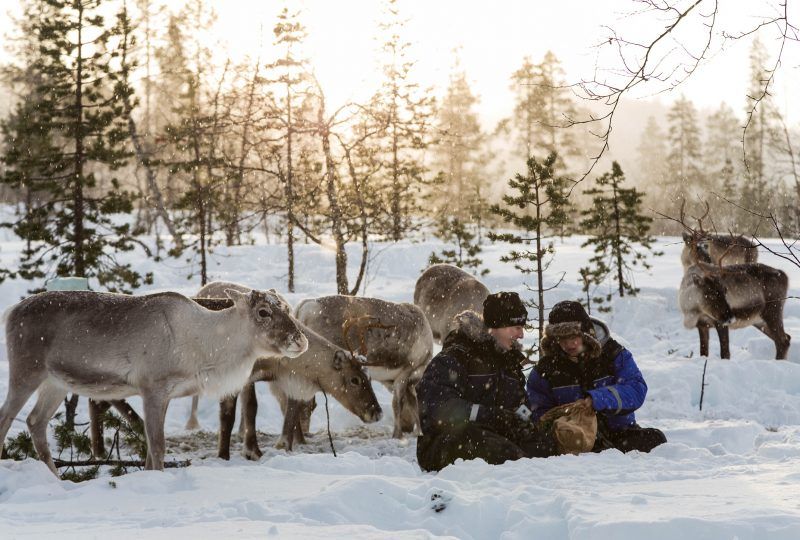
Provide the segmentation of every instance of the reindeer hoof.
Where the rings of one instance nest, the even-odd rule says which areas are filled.
[[[275,448],[281,450],[292,451],[292,446],[284,436],[281,436],[278,440],[275,445]]]
[[[253,448],[243,448],[242,453],[243,457],[248,460],[253,461],[259,461],[263,454],[261,450],[257,447]]]
[[[230,455],[228,451],[224,451],[223,453],[222,451],[218,453],[218,458],[228,461],[230,460]]]
[[[185,426],[185,429],[190,431],[199,430],[200,426],[199,422],[196,418],[192,418],[187,421],[187,422]]]

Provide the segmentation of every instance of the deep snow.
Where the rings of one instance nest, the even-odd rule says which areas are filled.
[[[81,484],[59,481],[38,461],[0,461],[0,538],[222,538],[234,536],[246,538],[574,538],[579,539],[800,538],[800,302],[789,298],[785,310],[786,331],[795,337],[788,362],[775,362],[773,343],[753,328],[731,332],[732,361],[720,361],[713,331],[703,410],[698,410],[703,362],[698,356],[697,333],[683,328],[676,298],[681,272],[678,240],[662,237],[658,246],[667,253],[656,260],[652,273],[635,275],[641,292],[637,298],[616,299],[612,313],[602,315],[620,341],[631,349],[650,387],[646,402],[636,415],[641,424],[663,429],[670,442],[648,454],[618,452],[528,460],[493,467],[479,461],[457,463],[437,474],[422,473],[415,461],[415,440],[391,440],[391,396],[381,387],[375,389],[386,414],[381,423],[365,426],[338,404],[331,401],[331,421],[339,458],[329,454],[323,405],[313,414],[311,443],[290,453],[272,449],[281,421],[279,409],[264,384],[258,384],[260,445],[266,454],[259,463],[247,462],[236,453],[229,463],[216,459],[217,404],[202,398],[199,416],[204,432],[195,436],[183,429],[190,400],[173,401],[166,420],[171,459],[192,458],[192,467],[161,472],[137,472],[115,479],[105,476]],[[411,301],[415,281],[431,251],[442,248],[437,241],[375,245],[366,294],[396,301]],[[215,250],[211,277],[286,291],[285,247],[261,244]],[[299,245],[296,293],[286,296],[291,301],[335,292],[333,252],[311,245]],[[548,274],[552,284],[566,271],[564,284],[547,296],[548,306],[561,299],[578,297],[577,270],[590,256],[577,236],[557,243],[557,256]],[[182,261],[153,262],[133,255],[138,269],[155,272],[155,285],[139,292],[174,290],[191,295],[199,288]],[[522,278],[511,266],[497,262],[508,246],[488,245],[483,259],[492,272],[483,279],[492,290],[516,290],[528,296]],[[0,286],[0,309],[4,310],[25,294],[32,284],[8,281]],[[762,261],[782,268],[790,274],[791,296],[800,296],[800,269],[762,252]],[[13,264],[21,244],[5,238],[0,247],[0,265]],[[4,342],[0,358],[0,397],[6,396],[8,371]],[[23,429],[31,400],[12,426],[11,435]],[[358,256],[354,248],[350,259],[353,276]]]

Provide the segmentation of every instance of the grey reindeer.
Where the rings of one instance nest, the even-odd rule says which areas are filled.
[[[685,228],[684,245],[681,255],[684,273],[678,292],[679,305],[684,317],[684,327],[698,329],[701,356],[708,356],[710,327],[714,327],[719,338],[721,359],[730,359],[729,330],[753,326],[773,341],[776,349],[776,359],[786,359],[792,337],[784,331],[783,310],[789,284],[787,274],[781,270],[756,262],[758,255],[756,244],[743,237],[728,235],[710,235],[703,228],[702,221],[708,214],[710,206],[706,202],[706,213],[700,217],[695,217],[699,227],[693,228],[686,224],[684,208],[682,204],[678,222]]]
[[[307,350],[295,358],[278,357],[260,358],[255,364],[248,381],[239,394],[241,401],[241,421],[243,440],[242,456],[255,461],[263,455],[257,444],[256,429],[257,399],[254,384],[259,381],[269,381],[270,389],[280,403],[284,418],[282,433],[275,446],[292,450],[295,442],[301,444],[305,442],[298,416],[303,413],[305,404],[313,400],[316,393],[321,390],[329,394],[351,412],[367,423],[377,422],[382,416],[382,411],[373,390],[368,374],[356,358],[349,352],[335,345],[304,325],[298,323],[309,343]],[[230,439],[235,417],[237,396],[233,395],[220,400],[219,458],[230,459]],[[211,282],[198,291],[197,298],[209,299],[224,298],[226,290],[250,291],[249,287],[229,282]],[[285,299],[282,304],[288,314],[292,311]]]
[[[7,312],[5,326],[9,368],[9,390],[0,412],[0,441],[4,440],[14,418],[31,395],[38,390],[38,399],[26,421],[39,457],[57,474],[47,441],[47,424],[69,391],[94,399],[110,401],[140,395],[143,401],[145,432],[148,448],[145,469],[162,470],[165,450],[164,423],[168,403],[173,398],[197,394],[220,397],[238,392],[246,382],[257,359],[266,356],[297,357],[307,349],[308,341],[292,317],[282,310],[278,296],[256,291],[246,294],[236,291],[227,291],[234,307],[219,311],[208,310],[182,295],[170,292],[139,296],[78,291],[41,293],[22,300]]]
[[[429,323],[420,307],[407,303],[396,303],[374,298],[338,295],[303,300],[295,310],[297,320],[340,347],[357,352],[366,357],[365,365],[372,379],[381,383],[393,393],[392,406],[394,417],[393,438],[402,438],[404,432],[418,432],[420,428],[415,387],[432,356],[433,338]]]
[[[441,343],[450,331],[455,328],[455,317],[462,312],[470,310],[479,314],[483,314],[483,302],[489,294],[489,289],[481,282],[472,275],[453,265],[447,264],[435,264],[426,269],[417,280],[414,293],[414,304],[421,308],[430,324],[434,339]]]

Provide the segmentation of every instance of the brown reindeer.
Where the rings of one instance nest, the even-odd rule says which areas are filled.
[[[754,246],[737,242],[731,243],[718,257],[715,265],[703,259],[713,260],[709,250],[701,245],[708,236],[702,228],[702,218],[696,218],[699,224],[699,230],[687,227],[682,210],[680,223],[686,228],[682,258],[684,265],[684,274],[679,291],[679,304],[684,316],[685,328],[697,327],[699,334],[701,356],[709,356],[709,332],[711,325],[716,329],[720,344],[721,358],[730,359],[729,330],[754,326],[770,338],[776,346],[776,359],[786,359],[791,337],[785,333],[783,323],[783,308],[788,289],[788,276],[782,271],[760,263],[752,262],[724,265],[729,258],[754,258],[750,251]]]
[[[33,392],[38,391],[38,399],[28,418],[28,426],[39,458],[56,472],[47,441],[47,424],[68,391],[99,400],[120,400],[132,395],[142,395],[144,410],[144,424],[148,450],[145,468],[162,469],[165,449],[164,420],[169,402],[172,398],[203,393],[219,397],[237,391],[246,381],[257,359],[266,356],[296,357],[306,350],[308,342],[293,318],[280,308],[276,296],[258,291],[245,294],[230,289],[226,294],[233,302],[233,307],[220,311],[209,311],[176,292],[137,296],[79,291],[41,293],[29,297],[12,307],[6,319],[6,337],[9,367],[8,395],[0,411],[0,442],[4,439],[13,419]]]
[[[414,293],[414,304],[421,308],[430,324],[434,339],[441,343],[447,335],[454,327],[455,316],[469,309],[479,314],[483,314],[483,302],[489,294],[488,288],[473,276],[460,268],[449,264],[435,264],[426,269],[417,280]]]
[[[258,460],[262,455],[256,437],[256,423],[257,403],[255,383],[259,381],[269,381],[271,390],[278,400],[284,414],[283,430],[276,447],[292,450],[294,442],[301,444],[305,442],[299,421],[305,411],[305,405],[320,390],[329,394],[351,412],[367,423],[377,422],[382,416],[382,411],[373,390],[369,377],[359,361],[348,352],[337,346],[301,323],[297,322],[308,341],[308,350],[291,360],[281,356],[261,358],[255,362],[251,375],[239,394],[241,398],[241,424],[243,428],[243,446],[242,453],[247,459]],[[230,459],[230,437],[235,418],[237,395],[224,397],[220,402],[219,458]],[[226,290],[249,292],[249,288],[238,284],[226,282],[211,282],[198,291],[196,301],[206,304],[212,299],[223,298]],[[279,296],[287,313],[291,311],[290,306]]]
[[[754,242],[741,235],[710,234],[692,231],[683,233],[684,246],[681,255],[681,261],[685,269],[696,260],[711,264],[724,265],[746,264],[758,262],[758,249]]]
[[[363,344],[367,359],[366,367],[372,379],[379,381],[391,391],[393,396],[392,405],[394,416],[393,438],[401,438],[404,432],[412,432],[419,428],[416,394],[414,387],[432,356],[433,341],[431,329],[421,309],[413,304],[390,302],[374,298],[336,295],[305,300],[296,307],[296,315],[298,320],[342,348],[352,347],[354,333],[359,344]]]

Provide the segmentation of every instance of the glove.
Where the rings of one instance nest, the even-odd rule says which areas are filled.
[[[498,407],[480,406],[476,419],[476,422],[497,433],[513,441],[523,440],[531,437],[534,432],[534,425],[529,421],[522,419],[516,412]]]

